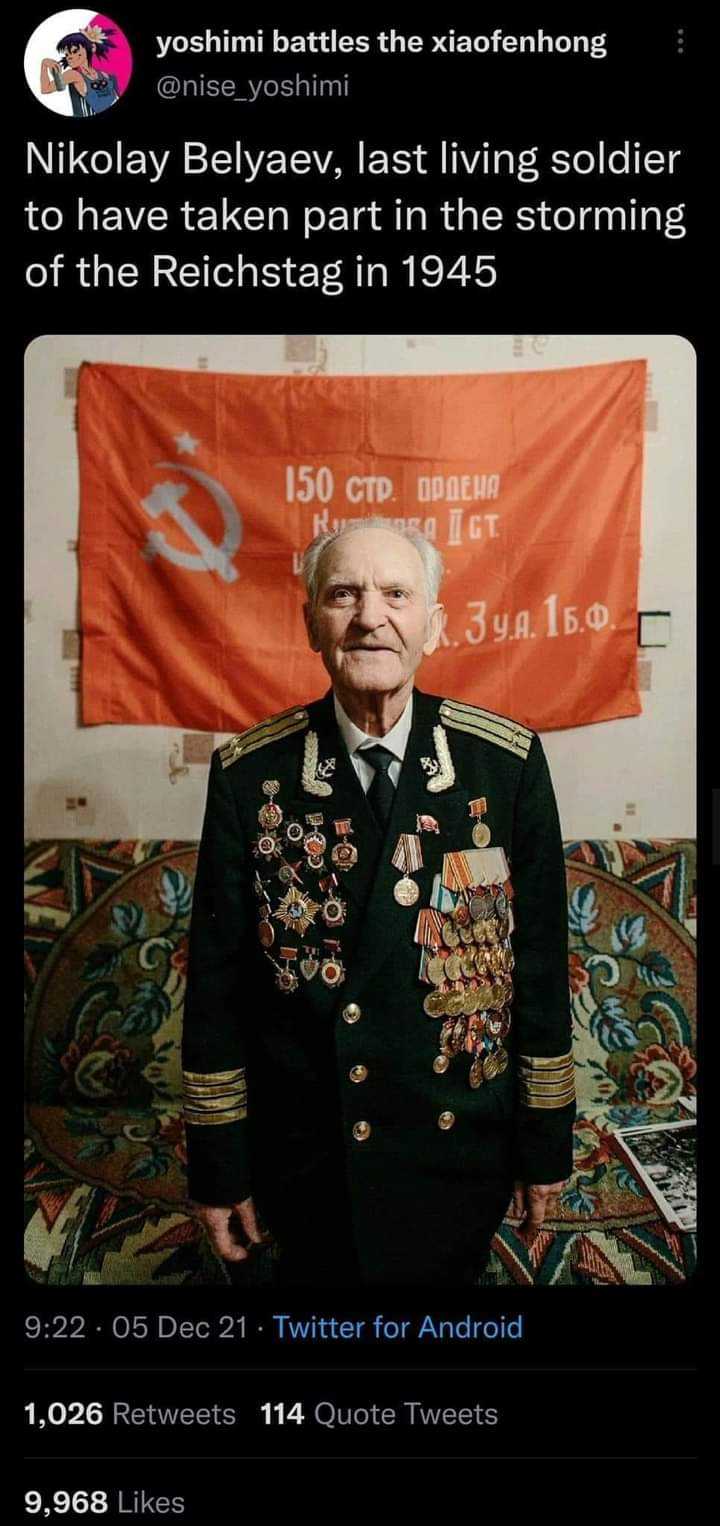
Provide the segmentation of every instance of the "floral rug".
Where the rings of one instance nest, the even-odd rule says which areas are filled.
[[[31,1279],[55,1284],[224,1283],[225,1274],[186,1210],[179,1043],[196,843],[149,841],[69,842],[30,843],[26,853],[27,1128],[26,1157],[27,1217],[26,1266]],[[693,1269],[694,1237],[669,1229],[617,1150],[613,1131],[623,1124],[684,1116],[678,1099],[695,1089],[695,856],[691,842],[596,842],[567,843],[571,982],[579,1102],[574,1171],[553,1218],[528,1252],[508,1218],[496,1237],[484,1283],[652,1283],[684,1280]]]

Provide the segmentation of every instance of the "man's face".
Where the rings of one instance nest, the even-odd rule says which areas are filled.
[[[335,687],[359,694],[398,692],[411,678],[423,657],[435,650],[440,634],[443,606],[438,603],[428,610],[423,563],[414,545],[391,531],[376,529],[348,532],[332,543],[321,559],[317,600],[314,609],[304,608],[311,648],[319,652]]]

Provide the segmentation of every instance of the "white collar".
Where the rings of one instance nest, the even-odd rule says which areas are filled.
[[[355,725],[345,712],[336,694],[333,695],[336,720],[348,752],[351,756],[367,746],[381,745],[391,751],[395,757],[402,762],[405,755],[412,722],[413,708],[413,695],[412,691],[405,708],[398,720],[387,734],[381,737],[371,736]]]

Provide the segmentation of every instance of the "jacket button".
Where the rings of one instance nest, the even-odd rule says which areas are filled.
[[[448,1130],[453,1127],[455,1120],[455,1116],[453,1112],[449,1111],[445,1111],[439,1115],[438,1121],[438,1125],[441,1130]]]
[[[350,1024],[357,1022],[362,1015],[360,1006],[356,1003],[349,1003],[344,1008],[342,1014],[344,1020]]]
[[[449,1057],[445,1054],[438,1054],[433,1061],[433,1069],[436,1074],[442,1074],[446,1072],[449,1066]]]
[[[368,1075],[368,1070],[366,1066],[359,1064],[353,1066],[349,1072],[349,1079],[355,1083],[360,1083],[365,1081]]]
[[[371,1133],[371,1125],[366,1121],[359,1121],[354,1124],[352,1132],[355,1139],[361,1143],[368,1139]]]

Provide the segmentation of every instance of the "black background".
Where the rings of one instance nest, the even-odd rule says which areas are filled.
[[[20,441],[21,365],[26,342],[42,333],[362,333],[673,332],[689,337],[697,351],[702,415],[709,351],[705,336],[710,293],[702,268],[711,240],[700,116],[705,35],[690,27],[679,52],[677,25],[615,21],[608,26],[609,58],[386,56],[183,57],[154,60],[155,32],[250,31],[260,24],[293,33],[333,25],[346,32],[371,33],[388,25],[357,10],[344,19],[251,15],[219,3],[181,21],[171,7],[110,9],[134,47],[134,75],[124,98],[106,115],[86,124],[53,116],[32,98],[22,74],[25,39],[48,11],[30,6],[4,72],[15,100],[6,149],[21,177],[12,217],[15,400]],[[300,1454],[303,1461],[334,1455],[512,1457],[687,1458],[697,1450],[692,1368],[704,1343],[704,1256],[701,1236],[700,1270],[689,1283],[671,1287],[479,1289],[472,1312],[486,1317],[525,1310],[524,1342],[368,1347],[342,1342],[279,1348],[258,1335],[229,1353],[224,1342],[118,1343],[96,1333],[118,1312],[174,1312],[189,1319],[232,1309],[264,1324],[278,1301],[262,1290],[152,1288],[51,1289],[27,1282],[13,1247],[15,1328],[24,1314],[84,1313],[87,1340],[27,1342],[28,1399],[126,1397],[138,1402],[236,1403],[246,1422],[230,1433],[68,1431],[30,1435],[31,1449],[63,1459],[29,1465],[24,1487],[106,1487],[118,1475],[125,1487],[148,1486],[187,1497],[184,1520],[218,1519],[209,1499],[234,1498],[232,1463],[204,1466],[202,1454],[221,1451],[234,1458]],[[190,137],[221,147],[344,146],[359,137],[384,148],[455,137],[470,145],[581,147],[638,139],[647,147],[686,149],[673,178],[607,178],[602,186],[548,178],[536,183],[466,181],[455,186],[468,200],[512,206],[537,200],[686,203],[687,235],[460,235],[418,244],[447,253],[479,248],[497,254],[498,280],[493,290],[353,290],[328,299],[309,291],[27,291],[23,271],[28,260],[49,259],[59,243],[52,233],[22,238],[22,202],[29,197],[67,208],[77,194],[92,196],[91,179],[37,177],[23,186],[23,139],[80,138],[83,146],[168,147]],[[372,1431],[260,1426],[258,1403],[323,1395],[354,1403],[421,1397],[435,1404],[498,1403],[506,1420],[492,1430]],[[347,73],[353,81],[350,100],[257,103],[158,101],[152,90],[158,74],[240,76]],[[444,1294],[441,1306],[416,1290],[403,1301],[378,1289],[362,1295],[283,1298],[282,1308],[350,1315],[363,1309],[408,1317],[413,1309],[449,1315],[468,1311],[467,1293]],[[198,177],[182,190],[194,201],[303,201],[311,181],[263,181],[250,188],[229,177]],[[432,205],[449,190],[429,177],[355,184],[346,176],[328,198],[345,202],[400,196]],[[700,764],[700,935],[712,914],[709,786],[718,775],[709,750]],[[175,199],[181,187],[168,175],[156,185],[107,177],[99,183],[99,200],[131,205]],[[535,25],[492,17],[470,22],[441,14],[437,24],[395,20],[399,30],[535,31]],[[195,245],[226,259],[236,245],[255,260],[278,258],[274,239],[195,236]],[[135,260],[146,235],[82,237],[74,252]],[[330,248],[320,240],[282,253],[319,260],[361,251],[363,239],[350,234]],[[702,726],[711,714],[715,657],[709,648],[700,664]],[[700,501],[700,560],[706,609],[714,555]],[[120,1449],[129,1454],[182,1455],[184,1462],[104,1463]],[[600,32],[582,18],[545,31]],[[64,1461],[79,1448],[93,1463]],[[387,258],[375,237],[365,253]],[[133,1371],[113,1377],[115,1364]]]

